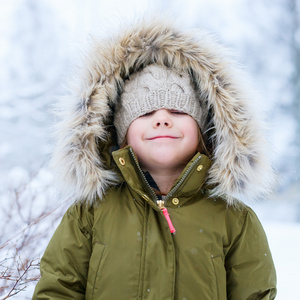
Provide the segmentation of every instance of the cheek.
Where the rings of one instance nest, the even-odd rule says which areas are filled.
[[[134,121],[130,126],[127,132],[127,143],[131,145],[134,149],[138,144],[139,140],[141,140],[142,136],[142,126],[138,124],[140,123]]]
[[[130,130],[128,130],[127,135],[127,142],[129,145],[133,145],[135,143],[135,139],[136,135]]]
[[[191,143],[190,147],[194,150],[196,151],[198,147],[199,143],[199,135],[197,131],[195,131],[190,137],[190,143]]]
[[[198,146],[200,141],[200,130],[197,123],[193,120],[190,120],[192,121],[185,125],[185,134],[187,138],[188,136],[187,140],[189,144],[189,146],[193,149],[197,149]]]

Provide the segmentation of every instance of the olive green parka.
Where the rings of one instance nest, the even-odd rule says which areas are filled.
[[[254,190],[260,196],[270,187],[271,169],[264,153],[264,142],[260,135],[259,124],[248,104],[249,100],[240,83],[242,79],[232,63],[225,58],[223,48],[206,34],[200,33],[193,35],[180,31],[160,20],[148,22],[144,20],[113,39],[94,41],[93,48],[88,56],[76,86],[72,90],[73,94],[63,104],[64,108],[61,112],[62,121],[59,126],[57,146],[53,156],[53,164],[61,181],[74,202],[63,217],[44,254],[40,264],[41,276],[32,299],[65,299],[126,300],[134,299],[167,300],[199,299],[204,300],[226,300],[274,299],[276,294],[276,274],[265,233],[255,213],[247,206],[232,196],[237,193],[254,196]],[[165,204],[177,234],[171,234],[168,223],[157,203],[157,199],[138,163],[138,159],[130,146],[116,150],[113,122],[113,111],[126,79],[133,73],[152,63],[162,64],[169,67],[188,72],[193,80],[203,112],[203,124],[201,128],[206,145],[211,154],[211,160],[204,154],[197,153],[187,165],[164,200]]]

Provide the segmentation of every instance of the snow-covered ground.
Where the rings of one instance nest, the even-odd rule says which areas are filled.
[[[262,222],[266,232],[273,257],[277,273],[278,294],[277,295],[276,300],[286,300],[299,299],[300,269],[300,223],[272,222]]]

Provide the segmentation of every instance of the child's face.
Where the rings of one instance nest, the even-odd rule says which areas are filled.
[[[197,122],[190,116],[184,113],[174,110],[160,109],[140,117],[133,121],[129,127],[127,134],[127,143],[132,146],[139,160],[142,169],[146,171],[158,171],[166,168],[181,171],[189,160],[193,157],[196,152],[199,141],[199,128]]]

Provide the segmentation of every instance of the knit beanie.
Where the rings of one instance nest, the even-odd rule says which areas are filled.
[[[131,75],[129,79],[125,84],[120,98],[115,110],[114,123],[116,129],[119,145],[123,144],[128,128],[132,122],[139,117],[150,112],[162,109],[175,109],[186,113],[194,118],[200,127],[201,117],[201,109],[199,100],[196,95],[196,92],[192,84],[189,74],[165,67],[160,65],[153,64],[146,67],[142,70]]]

